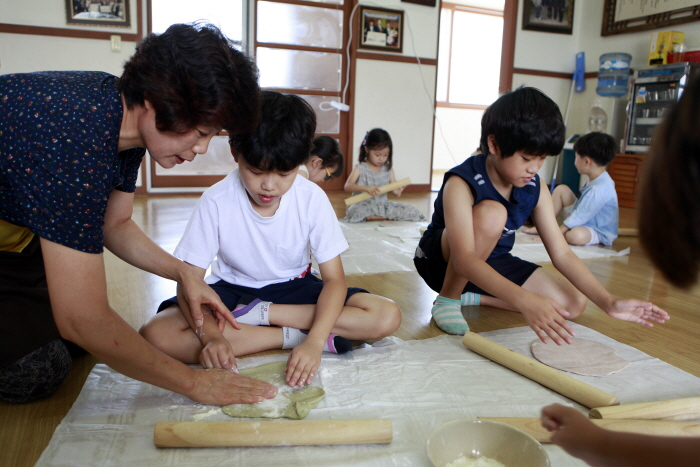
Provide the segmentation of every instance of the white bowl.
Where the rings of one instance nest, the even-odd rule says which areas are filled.
[[[507,467],[549,467],[550,463],[547,455],[540,443],[528,434],[509,425],[489,420],[467,419],[459,419],[444,424],[436,429],[429,435],[426,446],[428,456],[435,467],[442,467],[463,456],[468,457],[487,457],[500,462]]]

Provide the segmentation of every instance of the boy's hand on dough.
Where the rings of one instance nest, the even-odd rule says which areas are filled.
[[[238,371],[234,352],[230,344],[226,338],[218,338],[212,339],[204,345],[204,347],[200,354],[200,363],[204,369],[213,368],[220,368],[236,372]]]
[[[617,319],[634,322],[651,327],[654,325],[649,321],[654,321],[659,323],[663,323],[670,318],[668,313],[651,303],[633,299],[626,299],[622,300],[615,300],[610,308],[605,312],[610,316]]]
[[[311,383],[320,365],[322,349],[311,343],[308,340],[293,349],[288,359],[286,371],[286,380],[290,387],[300,387]]]
[[[565,343],[572,344],[571,337],[575,335],[575,331],[571,327],[565,318],[569,316],[568,312],[552,299],[534,294],[532,296],[525,300],[519,308],[529,326],[532,328],[543,343],[547,343],[547,337],[551,338],[557,345],[561,345]]]

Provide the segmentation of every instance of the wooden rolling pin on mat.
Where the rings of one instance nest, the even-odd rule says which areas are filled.
[[[404,179],[379,187],[379,194],[383,194],[401,187],[406,186],[411,184],[410,178],[404,178]],[[366,192],[360,194],[349,197],[344,200],[347,207],[365,200],[372,198],[372,196]]]
[[[599,420],[590,420],[600,427],[613,431],[661,436],[680,436],[685,437],[700,436],[700,423],[693,422],[651,420]],[[514,427],[532,436],[539,442],[550,442],[551,434],[542,426],[540,418],[519,418],[497,417],[479,417],[479,419],[489,420],[504,423]]]
[[[154,443],[156,447],[219,447],[315,445],[354,444],[386,444],[391,443],[393,435],[391,420],[379,419],[368,419],[364,420],[258,421],[206,422],[164,422],[156,423],[154,431]]]
[[[687,398],[659,401],[620,405],[615,407],[605,407],[595,408],[590,411],[589,417],[593,419],[627,419],[650,420],[700,420],[700,397]]]
[[[490,359],[532,380],[590,408],[607,406],[620,404],[618,398],[578,380],[544,364],[520,354],[472,332],[467,332],[463,338],[462,342],[465,347]]]

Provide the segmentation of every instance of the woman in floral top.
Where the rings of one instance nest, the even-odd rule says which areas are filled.
[[[130,218],[138,169],[145,151],[164,169],[188,161],[205,152],[212,137],[223,128],[233,133],[252,131],[258,123],[259,109],[257,70],[249,59],[234,49],[216,27],[205,24],[172,25],[164,34],[147,36],[127,63],[120,78],[101,72],[41,72],[0,76],[0,399],[21,403],[53,394],[71,370],[71,351],[82,347],[107,364],[129,376],[186,395],[199,402],[215,404],[252,403],[274,395],[274,388],[222,369],[215,371],[195,370],[168,357],[154,349],[109,306],[102,251],[104,247],[132,265],[178,282],[178,293],[189,302],[195,323],[201,319],[201,304],[205,304],[224,319],[233,320],[217,296],[189,267],[154,244]]]

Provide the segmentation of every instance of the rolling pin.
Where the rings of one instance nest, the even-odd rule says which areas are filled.
[[[662,436],[670,436],[687,437],[700,436],[700,423],[693,422],[650,420],[606,420],[590,420],[595,424],[603,428],[613,431]],[[551,433],[542,427],[540,418],[519,418],[497,417],[479,417],[479,419],[489,420],[504,423],[514,427],[532,436],[538,441],[542,443],[546,443],[551,442]]]
[[[411,184],[410,178],[404,178],[404,179],[379,187],[379,194],[383,194],[401,187],[406,186]],[[373,197],[367,192],[349,197],[344,200],[347,207]]]
[[[532,380],[590,408],[607,406],[620,404],[618,398],[530,358],[524,356],[477,334],[468,331],[461,341],[465,347],[490,359]]]
[[[156,447],[222,447],[267,446],[325,445],[342,444],[386,444],[391,443],[393,435],[391,420],[382,419],[364,420],[263,421],[199,422],[157,422],[154,431],[154,443]]]
[[[659,401],[619,405],[615,407],[605,407],[595,408],[590,411],[589,417],[593,419],[627,419],[650,420],[700,420],[700,397],[687,398]]]

